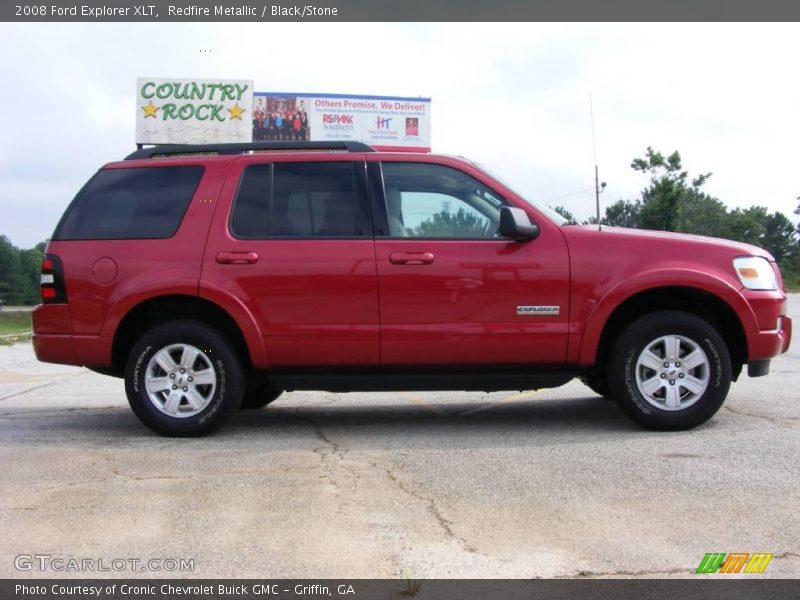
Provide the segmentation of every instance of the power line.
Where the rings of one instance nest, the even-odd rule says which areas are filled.
[[[564,195],[548,199],[541,201],[547,204],[554,201],[571,197],[589,192],[594,191],[594,187]]]

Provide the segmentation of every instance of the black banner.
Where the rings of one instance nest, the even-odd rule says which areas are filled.
[[[142,580],[132,579],[0,580],[0,597],[4,600],[19,600],[27,598],[39,600],[84,600],[92,598],[100,600],[235,600],[258,598],[273,600],[320,600],[325,598],[361,600],[417,599],[424,600],[530,600],[581,599],[696,600],[709,598],[731,600],[768,598],[772,600],[796,598],[800,589],[798,580],[756,579],[708,579],[704,578],[661,580],[634,579],[624,580],[416,580],[289,580],[285,579],[241,580]]]
[[[488,2],[481,0],[314,0],[306,4],[263,0],[143,0],[139,1],[101,0],[51,0],[39,2],[32,0],[18,0],[0,4],[0,21],[24,22],[276,22],[299,21],[347,22],[387,21],[391,22],[560,21],[598,22],[671,21],[792,21],[800,19],[800,3],[782,0],[663,0],[495,0]]]

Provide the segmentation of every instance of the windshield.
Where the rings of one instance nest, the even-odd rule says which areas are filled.
[[[569,224],[569,221],[550,207],[530,200],[523,195],[517,192],[503,180],[482,164],[470,161],[472,165],[504,186],[516,194],[520,198],[544,214],[553,221],[560,226],[562,225]]]

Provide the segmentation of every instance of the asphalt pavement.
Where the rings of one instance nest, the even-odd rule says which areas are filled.
[[[289,393],[264,410],[240,412],[216,435],[201,439],[160,438],[143,427],[128,408],[122,382],[79,368],[37,363],[29,342],[0,347],[0,549],[0,577],[100,577],[377,578],[691,577],[706,552],[766,552],[775,554],[762,577],[800,577],[800,343],[773,363],[771,375],[753,380],[743,374],[715,419],[691,432],[663,433],[645,432],[577,381],[558,389],[515,393],[418,392],[412,393]],[[63,570],[72,558],[94,566],[95,572]],[[791,295],[790,312],[800,324],[800,295]]]

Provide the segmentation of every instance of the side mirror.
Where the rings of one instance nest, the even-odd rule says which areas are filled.
[[[531,222],[528,216],[522,209],[514,207],[502,206],[500,212],[500,219],[498,232],[501,236],[509,238],[515,241],[527,241],[537,238],[540,232],[538,225]]]

